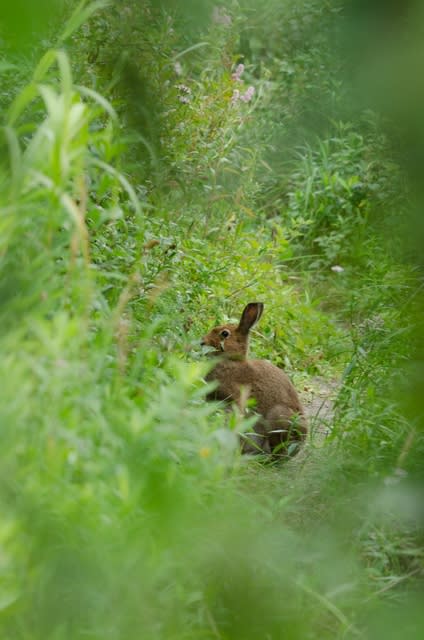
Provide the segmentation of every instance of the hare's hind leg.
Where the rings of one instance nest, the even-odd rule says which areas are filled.
[[[244,433],[239,435],[241,450],[242,454],[264,454],[262,453],[270,454],[271,452],[269,441],[267,437],[263,435],[256,433]]]
[[[298,452],[301,442],[305,439],[307,431],[306,422],[305,418],[302,414],[293,412],[290,408],[279,405],[272,408],[266,416],[268,425],[267,437],[269,442],[269,447],[272,454],[283,457],[294,455]]]
[[[240,434],[241,450],[243,454],[271,454],[270,442],[267,434],[268,428],[268,422],[261,416],[259,416],[254,426],[254,432]]]

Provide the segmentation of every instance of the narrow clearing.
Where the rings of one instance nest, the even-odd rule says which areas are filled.
[[[315,445],[319,444],[322,439],[331,432],[334,413],[334,404],[339,388],[339,380],[327,380],[318,376],[311,379],[311,383],[304,388],[300,393],[304,408],[309,424],[310,435]]]

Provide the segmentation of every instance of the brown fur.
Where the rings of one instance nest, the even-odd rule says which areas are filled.
[[[202,344],[215,348],[212,355],[221,357],[207,377],[207,381],[218,381],[218,387],[208,395],[208,399],[236,403],[244,413],[247,398],[255,398],[254,412],[258,414],[258,419],[255,425],[255,434],[248,438],[242,437],[242,451],[246,453],[263,452],[279,455],[287,455],[287,449],[290,444],[304,440],[307,432],[306,421],[301,404],[296,391],[288,377],[283,371],[268,361],[247,359],[250,328],[260,319],[263,309],[262,303],[249,303],[244,309],[239,325],[228,324],[215,327],[202,340]]]

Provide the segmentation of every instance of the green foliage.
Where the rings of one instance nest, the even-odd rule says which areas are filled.
[[[382,216],[389,217],[394,210],[397,214],[406,205],[402,200],[402,188],[399,168],[388,155],[387,143],[376,127],[376,123],[370,122],[372,128],[367,137],[355,131],[351,125],[340,125],[339,130],[330,138],[319,142],[317,151],[308,147],[301,156],[299,169],[292,174],[286,214],[291,236],[304,253],[318,253],[316,264],[336,264],[347,260],[359,265],[366,251],[362,249],[367,240],[369,227]]]
[[[147,637],[167,640],[209,638],[293,638],[422,637],[424,622],[418,604],[423,570],[420,423],[408,403],[406,377],[421,302],[416,270],[399,259],[398,244],[378,235],[388,217],[391,231],[405,200],[398,167],[377,117],[324,119],[312,102],[319,92],[335,110],[348,88],[338,85],[340,66],[329,45],[339,32],[339,6],[322,2],[243,3],[213,8],[209,3],[151,2],[63,2],[59,8],[70,16],[65,25],[51,19],[45,41],[28,42],[31,56],[11,45],[2,55],[0,202],[0,349],[3,374],[0,389],[0,636],[20,640]],[[236,433],[251,426],[249,420],[205,401],[208,364],[198,350],[199,339],[214,322],[237,318],[246,300],[263,300],[266,311],[252,338],[252,354],[284,366],[302,391],[322,380],[340,386],[331,438],[311,437],[304,452],[282,468],[239,456]],[[304,123],[315,113],[312,137]],[[345,271],[329,270],[338,261]]]
[[[411,455],[411,437],[415,438],[415,426],[404,412],[403,399],[406,389],[407,364],[413,356],[413,340],[415,319],[418,311],[417,306],[416,274],[414,270],[397,267],[380,254],[379,261],[369,266],[366,274],[355,278],[355,289],[350,298],[348,315],[351,328],[352,354],[343,373],[343,386],[338,399],[339,417],[340,423],[335,430],[348,444],[348,450],[354,459],[362,459],[362,464],[369,465],[369,473],[379,473],[382,468],[401,468],[401,473],[406,470],[415,474],[423,452],[420,441],[414,443],[415,454]]]

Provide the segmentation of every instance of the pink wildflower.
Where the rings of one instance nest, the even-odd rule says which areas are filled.
[[[243,73],[245,68],[243,64],[241,62],[236,68],[234,73],[232,75],[232,79],[235,81],[240,81],[241,76]]]
[[[237,89],[236,88],[233,92],[233,94],[231,100],[231,104],[235,105],[238,101],[240,98],[240,91]]]
[[[248,103],[253,97],[255,92],[255,88],[253,86],[249,86],[244,94],[240,95],[240,100],[243,102]]]

